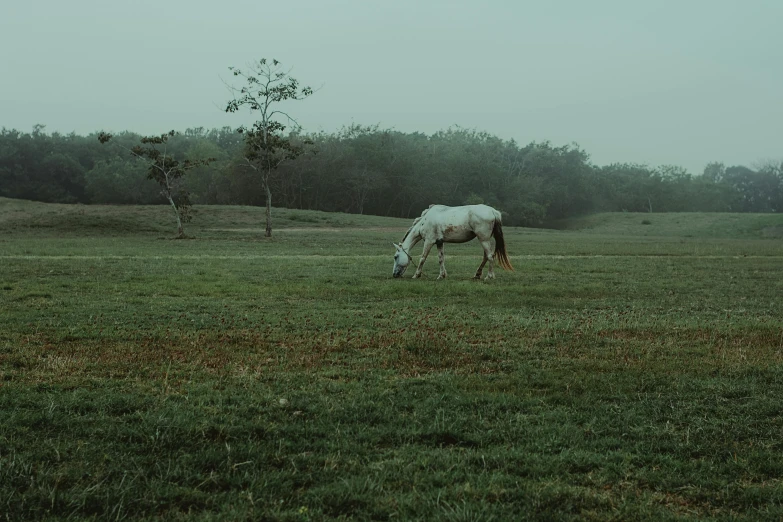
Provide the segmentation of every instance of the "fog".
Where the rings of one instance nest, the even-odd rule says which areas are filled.
[[[776,1],[666,1],[639,3],[616,1],[503,2],[406,1],[388,2],[344,1],[257,2],[142,1],[132,2],[8,2],[0,19],[0,126],[27,131],[40,122],[49,131],[87,133],[102,129],[154,133],[190,127],[239,126],[250,118],[222,112],[230,95],[223,82],[231,80],[228,66],[242,66],[261,57],[280,59],[301,82],[319,89],[313,97],[290,108],[307,131],[332,131],[352,122],[429,133],[455,125],[482,130],[523,143],[548,140],[557,145],[577,142],[596,163],[627,162],[680,165],[698,174],[710,160],[742,165],[781,156],[783,64],[783,3]]]

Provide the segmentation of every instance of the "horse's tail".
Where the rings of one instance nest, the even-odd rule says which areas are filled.
[[[513,271],[514,269],[510,261],[506,250],[501,221],[499,213],[497,213],[493,228],[493,235],[495,239],[495,260],[497,261],[498,265],[507,270]]]

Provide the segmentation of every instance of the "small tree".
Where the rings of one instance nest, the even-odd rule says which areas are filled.
[[[189,195],[182,183],[182,178],[188,170],[211,163],[216,160],[212,158],[193,161],[187,160],[180,162],[167,153],[167,143],[169,138],[177,134],[173,130],[168,133],[157,136],[141,137],[141,144],[130,148],[118,145],[129,152],[135,157],[145,162],[148,168],[147,178],[156,181],[161,188],[161,194],[170,204],[176,217],[178,230],[176,238],[181,239],[186,237],[184,232],[183,223],[191,220]],[[101,132],[98,136],[100,143],[106,143],[112,139],[112,134]]]
[[[249,128],[242,126],[237,130],[245,135],[245,161],[248,167],[258,173],[266,196],[266,222],[265,237],[272,237],[271,215],[272,192],[270,186],[270,179],[273,173],[284,161],[295,159],[304,152],[304,145],[313,144],[308,139],[297,144],[284,134],[286,126],[278,120],[283,117],[297,130],[302,128],[291,116],[277,108],[282,102],[290,100],[302,100],[313,94],[313,89],[309,87],[299,87],[299,81],[289,75],[290,70],[285,71],[278,60],[261,59],[256,63],[250,64],[248,72],[232,67],[228,67],[235,77],[242,77],[245,81],[245,86],[239,88],[229,85],[234,97],[226,105],[226,112],[235,113],[245,106],[252,112],[257,112],[260,118]]]

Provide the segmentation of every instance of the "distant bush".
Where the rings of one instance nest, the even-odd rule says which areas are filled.
[[[320,220],[315,216],[302,214],[297,212],[290,212],[287,218],[291,221],[297,221],[302,222],[315,223]]]
[[[650,220],[646,219],[645,219],[641,221],[642,226],[643,225],[650,225],[652,224]]]

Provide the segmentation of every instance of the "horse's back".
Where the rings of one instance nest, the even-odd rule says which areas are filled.
[[[500,213],[494,208],[484,204],[467,205],[459,206],[448,206],[447,205],[432,205],[422,213],[422,217],[428,216],[434,219],[447,219],[453,221],[457,221],[464,220],[469,222],[476,221],[494,221],[500,219]]]
[[[417,219],[421,220],[419,234],[423,237],[429,236],[442,239],[448,242],[460,243],[469,241],[477,236],[483,241],[491,237],[495,222],[500,220],[500,213],[486,205],[481,204],[477,205],[452,206],[440,205],[432,205]]]

